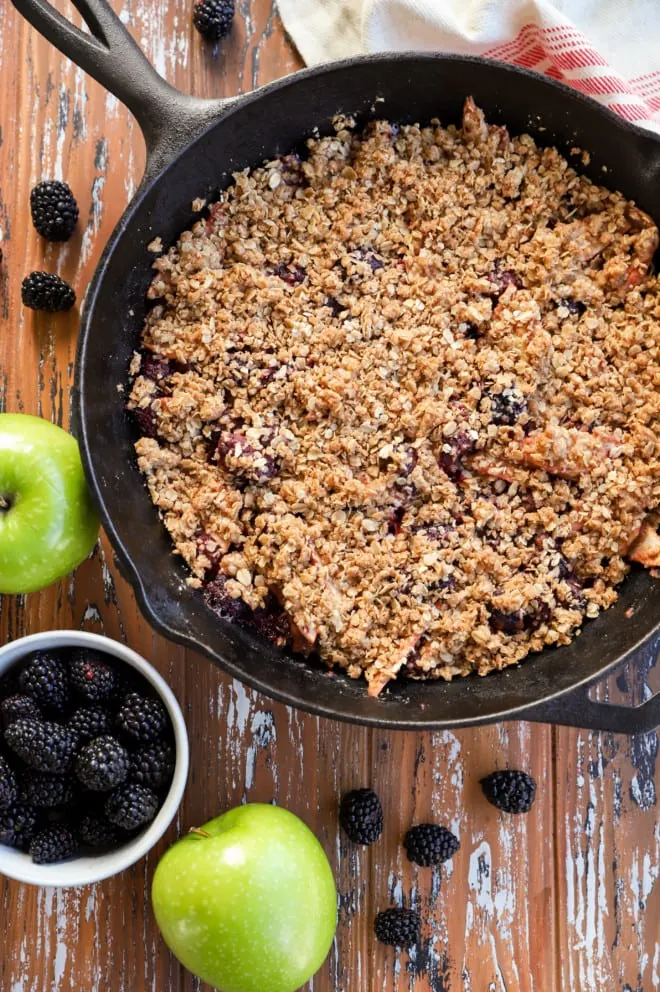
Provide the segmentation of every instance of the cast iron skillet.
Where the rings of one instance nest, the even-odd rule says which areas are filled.
[[[149,621],[165,636],[202,652],[234,676],[280,700],[329,717],[396,729],[456,727],[518,717],[631,733],[660,725],[660,693],[637,708],[594,703],[587,696],[587,686],[641,649],[649,660],[650,640],[659,627],[660,584],[643,571],[635,571],[624,583],[619,601],[568,647],[547,651],[504,673],[458,680],[450,684],[404,682],[393,686],[378,699],[368,698],[365,685],[283,654],[252,634],[222,622],[185,583],[185,568],[170,554],[170,544],[137,469],[133,449],[136,434],[116,385],[126,381],[128,365],[142,326],[152,258],[145,247],[158,234],[167,247],[195,220],[191,204],[196,197],[213,195],[230,182],[230,173],[292,149],[315,130],[330,133],[330,118],[339,110],[353,113],[361,123],[377,116],[400,122],[458,121],[465,96],[471,93],[492,122],[506,124],[514,134],[529,130],[542,144],[555,144],[566,152],[576,144],[591,151],[590,177],[621,190],[660,221],[660,140],[619,119],[595,103],[558,84],[526,72],[483,60],[440,55],[405,54],[360,58],[300,72],[238,99],[208,102],[183,95],[158,76],[104,0],[73,0],[92,33],[87,35],[58,14],[46,0],[13,0],[14,4],[43,35],[121,99],[135,115],[147,141],[146,176],[108,243],[87,293],[79,338],[73,418],[90,487],[121,567]]]

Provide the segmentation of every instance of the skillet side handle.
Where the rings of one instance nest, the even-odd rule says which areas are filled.
[[[67,20],[46,0],[12,0],[15,7],[46,39],[109,90],[134,114],[143,133],[147,149],[146,175],[153,175],[208,124],[214,120],[231,101],[197,99],[181,93],[164,80],[154,69],[106,0],[72,0],[92,34],[87,34]]]
[[[632,706],[605,703],[592,700],[588,694],[593,684],[565,695],[557,699],[536,706],[522,714],[520,718],[526,720],[581,728],[590,730],[622,734],[630,736],[639,734],[650,733],[660,727],[660,691],[640,705]]]

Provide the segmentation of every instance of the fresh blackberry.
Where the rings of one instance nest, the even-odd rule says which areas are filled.
[[[20,719],[9,726],[5,731],[5,740],[14,753],[32,768],[40,771],[54,773],[63,773],[69,770],[73,763],[78,743],[76,733],[54,722],[45,722],[29,719]]]
[[[20,792],[21,800],[31,806],[49,808],[68,806],[72,804],[75,794],[74,784],[68,776],[56,775],[34,771],[28,771],[20,780]]]
[[[368,845],[374,842],[380,837],[383,827],[383,814],[380,801],[376,793],[372,789],[362,788],[350,792],[344,795],[341,801],[339,817],[340,824],[351,841],[357,844]]]
[[[481,784],[484,794],[489,802],[504,812],[515,813],[525,813],[530,810],[535,798],[536,782],[532,777],[523,771],[506,769],[494,772],[482,779]]]
[[[87,744],[94,739],[111,733],[113,722],[112,714],[102,706],[95,705],[93,706],[81,707],[76,710],[68,721],[68,727],[77,734],[81,745]]]
[[[404,846],[409,860],[418,865],[426,867],[439,864],[448,860],[458,851],[460,845],[457,837],[445,827],[434,824],[422,824],[410,828],[404,837]]]
[[[0,705],[0,722],[4,729],[17,720],[23,718],[34,719],[38,720],[41,719],[41,711],[36,701],[32,698],[26,695],[20,694],[16,694],[4,700]]]
[[[132,831],[144,826],[153,820],[159,808],[159,799],[153,791],[137,783],[129,783],[121,786],[112,793],[105,804],[105,813],[110,822],[125,831]]]
[[[0,811],[0,843],[24,851],[28,849],[38,824],[38,812],[34,808],[22,803],[16,803],[7,809]]]
[[[85,787],[92,791],[103,792],[112,790],[126,780],[129,772],[129,755],[125,748],[113,737],[109,735],[104,735],[93,740],[82,748],[76,763],[76,776]]]
[[[193,22],[195,27],[204,38],[209,41],[216,41],[226,36],[231,28],[235,11],[235,0],[202,0],[194,5]]]
[[[17,786],[16,777],[12,769],[4,758],[0,755],[0,810],[4,810],[10,806],[15,802],[17,794]]]
[[[161,742],[154,742],[134,753],[131,757],[130,779],[149,788],[157,790],[166,785],[171,781],[175,763],[175,754],[174,749],[169,743]]]
[[[30,845],[30,853],[35,864],[50,864],[65,861],[75,856],[80,848],[79,839],[75,831],[67,823],[52,823],[39,830],[34,836]]]
[[[70,310],[74,306],[76,298],[74,290],[67,282],[56,275],[41,271],[34,271],[23,279],[21,286],[21,295],[23,304],[30,309],[51,312],[61,312]]]
[[[116,846],[118,842],[118,836],[116,828],[105,819],[99,816],[89,814],[82,817],[79,824],[79,832],[82,843],[92,848],[111,847]]]
[[[68,706],[70,699],[70,689],[68,667],[62,659],[46,652],[39,652],[29,660],[19,677],[19,684],[23,693],[30,696],[43,706],[49,709],[60,712]]]
[[[119,727],[127,739],[133,744],[147,743],[155,740],[164,735],[169,723],[167,712],[162,703],[158,700],[142,696],[138,693],[133,692],[126,695],[119,711],[117,721]]]
[[[80,651],[70,664],[70,678],[73,689],[81,696],[89,702],[100,702],[112,698],[115,692],[116,682],[116,677],[114,668],[104,660],[100,658]]]
[[[381,912],[375,917],[374,928],[375,935],[378,941],[391,946],[405,948],[413,946],[419,942],[421,930],[421,920],[419,914],[412,910],[401,908],[392,908]]]
[[[68,184],[58,181],[43,181],[33,188],[30,195],[30,204],[32,220],[37,232],[49,241],[65,241],[70,238],[75,228],[79,214],[77,203]]]

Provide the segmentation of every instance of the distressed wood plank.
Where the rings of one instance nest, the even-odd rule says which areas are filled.
[[[0,965],[1,992],[208,992],[173,960],[158,938],[148,904],[149,883],[159,855],[179,832],[240,801],[277,801],[301,815],[320,836],[335,868],[340,896],[340,928],[328,962],[308,992],[587,992],[616,989],[647,992],[660,988],[658,818],[654,802],[656,737],[634,743],[524,724],[440,734],[388,734],[321,721],[275,704],[229,679],[203,659],[155,636],[139,613],[130,590],[117,574],[106,540],[73,577],[37,595],[1,599],[0,630],[3,640],[54,627],[84,627],[123,640],[152,660],[171,684],[187,713],[192,749],[192,777],[177,821],[157,849],[133,869],[94,888],[60,893],[1,882],[5,943]],[[35,267],[61,272],[83,294],[104,243],[139,181],[145,151],[137,125],[118,101],[51,48],[5,2],[0,45],[0,241],[5,257],[0,269],[0,397],[4,409],[37,413],[67,426],[77,324],[75,316],[47,317],[24,312],[18,303],[21,277]],[[181,89],[203,96],[229,96],[294,70],[299,64],[276,16],[274,0],[240,0],[233,36],[213,47],[203,45],[190,24],[191,0],[129,0],[116,8],[159,71]],[[65,246],[45,246],[30,226],[27,209],[30,186],[44,177],[64,178],[74,187],[81,209],[80,232]],[[379,789],[387,813],[384,838],[368,850],[354,848],[338,831],[337,804],[346,789],[369,784]],[[507,764],[531,769],[542,785],[531,816],[507,819],[485,803],[478,784],[480,776]],[[406,862],[400,843],[407,826],[432,817],[458,831],[462,848],[452,862],[436,873],[414,868]],[[375,946],[372,925],[376,910],[399,900],[419,906],[426,920],[421,958]],[[635,688],[620,684],[618,691],[628,698]]]

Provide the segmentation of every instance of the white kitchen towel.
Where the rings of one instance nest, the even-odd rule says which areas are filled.
[[[280,14],[286,29],[308,65],[363,53],[410,50],[441,51],[470,55],[481,55],[522,66],[561,80],[602,103],[632,122],[660,132],[660,0],[278,0]]]

